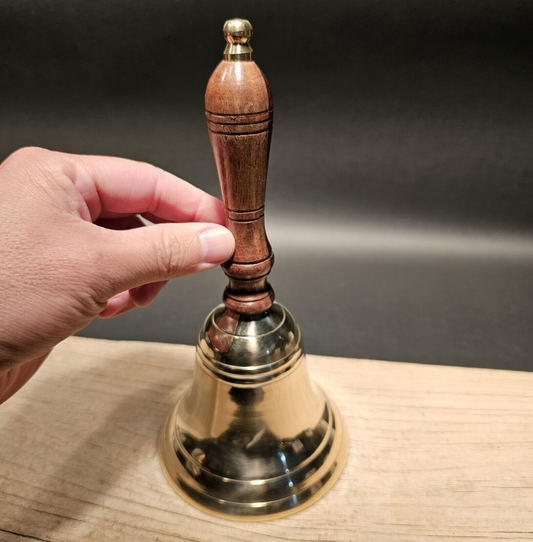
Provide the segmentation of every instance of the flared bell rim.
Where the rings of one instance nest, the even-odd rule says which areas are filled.
[[[330,490],[340,477],[346,461],[348,449],[348,437],[345,423],[336,405],[324,394],[326,405],[331,417],[330,422],[334,432],[331,445],[322,462],[308,471],[312,473],[303,484],[292,486],[290,473],[270,479],[246,480],[226,480],[226,482],[234,482],[254,485],[267,484],[275,481],[278,486],[285,488],[285,494],[278,498],[271,500],[252,502],[234,501],[210,494],[208,487],[200,487],[180,460],[176,450],[176,420],[180,404],[179,400],[168,418],[160,437],[159,448],[159,457],[163,472],[173,489],[187,502],[202,511],[217,517],[234,521],[249,522],[267,521],[285,517],[304,510],[316,502]]]
[[[263,521],[293,514],[313,504],[329,490],[340,476],[346,460],[348,441],[346,427],[336,406],[310,377],[300,331],[291,314],[281,304],[274,304],[271,310],[255,317],[241,317],[221,307],[216,308],[207,319],[197,344],[195,372],[191,386],[183,393],[170,415],[162,433],[159,449],[162,468],[171,486],[188,502],[199,509],[218,517],[241,521]]]

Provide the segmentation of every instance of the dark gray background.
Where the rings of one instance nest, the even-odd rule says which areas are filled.
[[[22,145],[38,145],[67,152],[118,155],[154,163],[217,195],[219,189],[202,110],[206,82],[220,59],[224,44],[220,30],[225,19],[237,16],[249,18],[254,26],[255,59],[270,79],[275,101],[275,119],[267,195],[267,229],[278,260],[271,277],[277,296],[297,317],[310,353],[444,364],[532,370],[533,192],[532,4],[528,1],[442,1],[253,1],[111,0],[4,0],[0,6],[0,159]],[[192,343],[205,316],[219,300],[226,280],[219,269],[171,282],[152,306],[110,321],[96,321],[82,332],[84,336]]]

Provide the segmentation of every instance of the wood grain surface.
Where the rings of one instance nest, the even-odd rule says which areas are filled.
[[[533,374],[308,356],[313,377],[332,394],[345,417],[351,435],[347,466],[338,483],[324,499],[299,514],[274,522],[244,524],[221,520],[197,511],[179,498],[164,479],[157,457],[156,439],[170,409],[192,376],[194,348],[187,346],[71,338],[59,345],[37,374],[21,391],[0,407],[0,540],[11,542],[36,541],[248,541],[359,541],[364,542],[533,540]]]

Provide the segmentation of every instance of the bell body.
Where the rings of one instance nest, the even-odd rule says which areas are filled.
[[[312,504],[332,486],[340,474],[346,458],[347,438],[345,427],[336,407],[310,378],[299,329],[290,313],[281,304],[276,303],[261,315],[242,316],[221,305],[209,315],[201,332],[197,347],[195,372],[192,385],[185,392],[172,412],[161,438],[161,458],[164,471],[169,481],[185,499],[208,512],[231,519],[256,520],[284,516]]]

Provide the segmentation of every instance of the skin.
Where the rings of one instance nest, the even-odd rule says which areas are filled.
[[[115,317],[135,308],[149,305],[169,279],[209,269],[229,259],[234,251],[234,238],[226,228],[223,203],[179,178],[151,165],[118,158],[73,155],[36,148],[25,148],[14,153],[0,165],[0,403],[6,400],[31,378],[56,344],[85,327],[96,317],[107,318]],[[136,215],[141,215],[155,224],[146,228]]]

